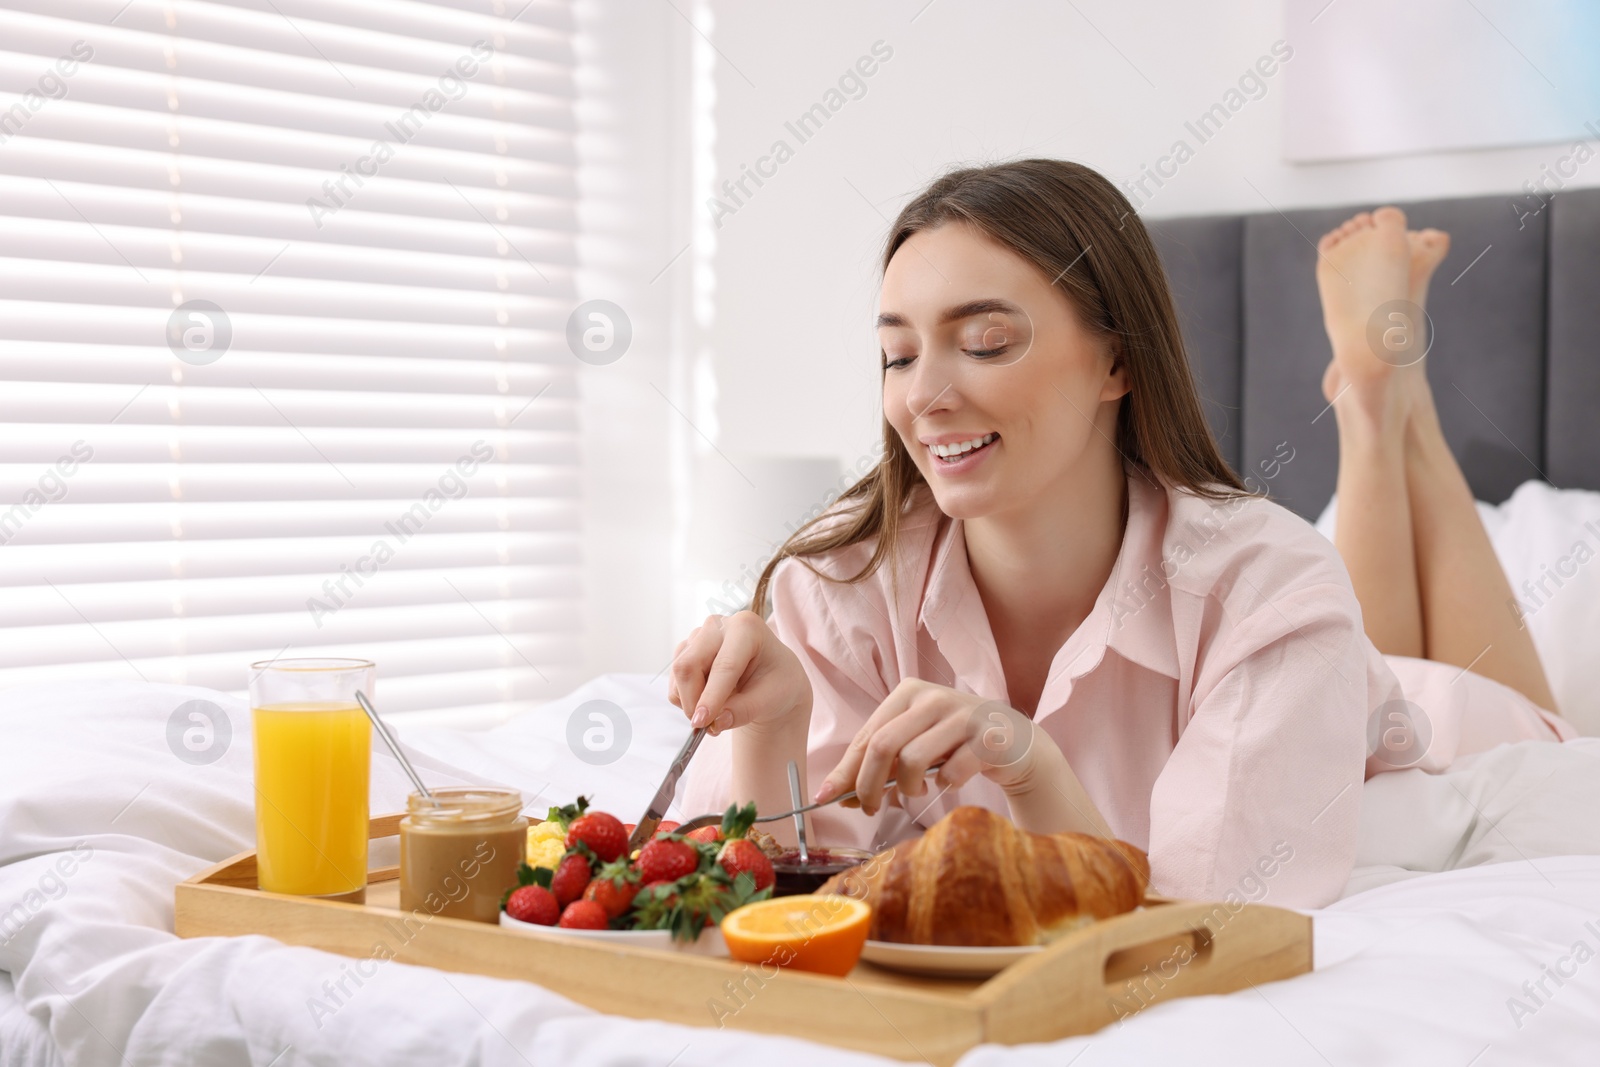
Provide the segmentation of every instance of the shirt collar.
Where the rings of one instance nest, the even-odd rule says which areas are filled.
[[[1126,659],[1173,679],[1180,677],[1176,645],[1176,630],[1164,551],[1171,506],[1171,494],[1140,467],[1129,478],[1129,516],[1116,566],[1096,605],[1097,613],[1103,604],[1106,612],[1107,646]]]
[[[1141,469],[1133,469],[1128,478],[1128,515],[1123,538],[1113,569],[1090,612],[1064,646],[1073,676],[1081,676],[1099,664],[1107,647],[1128,660],[1168,677],[1179,678],[1173,617],[1162,552],[1169,510],[1168,493]],[[980,632],[993,644],[966,554],[963,521],[946,519],[936,534],[917,622],[939,643],[963,607],[978,614],[983,626],[955,626],[952,637],[968,640]]]

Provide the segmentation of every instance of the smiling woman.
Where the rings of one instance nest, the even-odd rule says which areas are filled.
[[[1385,659],[1363,628],[1363,609],[1338,551],[1298,517],[1246,490],[1221,457],[1203,417],[1164,274],[1150,239],[1125,198],[1099,174],[1071,162],[1027,160],[947,174],[904,208],[887,239],[880,301],[884,458],[830,510],[794,534],[765,569],[748,612],[710,618],[678,647],[668,695],[713,735],[693,767],[687,806],[707,810],[752,799],[760,809],[788,807],[781,785],[790,759],[821,779],[818,801],[855,789],[862,808],[819,812],[813,841],[877,849],[921,832],[962,804],[988,807],[1035,833],[1082,832],[1118,838],[1148,851],[1153,889],[1166,895],[1216,900],[1275,858],[1274,902],[1315,907],[1338,897],[1354,863],[1362,777],[1400,764],[1368,764],[1368,723],[1388,724],[1405,700],[1396,672],[1429,686],[1444,664]],[[1564,736],[1554,716],[1486,677],[1468,683],[1495,712],[1453,718],[1436,702],[1442,756],[1517,738]],[[1344,345],[1344,292],[1323,293],[1340,373],[1361,379],[1361,396],[1414,388]],[[1410,558],[1414,545],[1375,535],[1339,542],[1369,588],[1372,554]],[[1387,296],[1385,273],[1348,255],[1345,270],[1370,292]],[[1370,473],[1367,449],[1344,457],[1346,473]],[[1339,409],[1341,432],[1360,421],[1349,401]],[[931,797],[924,773],[941,764]]]

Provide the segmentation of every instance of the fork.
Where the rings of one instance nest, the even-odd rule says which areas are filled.
[[[831,805],[846,802],[848,807],[859,807],[859,800],[854,789],[826,801],[810,804],[777,814],[757,817],[754,823],[769,823],[797,817],[806,813]],[[720,825],[723,817],[722,813],[709,813],[698,816],[680,824],[674,832],[680,834],[685,834],[707,826]],[[928,767],[925,775],[932,775],[945,765],[941,763]],[[898,785],[898,778],[887,784],[885,788]]]

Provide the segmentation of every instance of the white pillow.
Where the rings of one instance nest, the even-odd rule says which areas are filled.
[[[1521,485],[1503,505],[1477,503],[1478,511],[1512,587],[1564,717],[1585,735],[1600,736],[1600,492],[1556,489],[1541,481],[1531,480]],[[1317,530],[1332,541],[1337,501],[1336,494],[1316,522]],[[1499,611],[1516,612],[1518,604],[1498,605]]]

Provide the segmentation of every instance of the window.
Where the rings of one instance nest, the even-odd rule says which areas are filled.
[[[565,323],[572,304],[576,232],[572,11],[554,0],[243,0],[236,4],[169,0],[4,0],[0,16],[0,686],[72,678],[141,678],[242,692],[251,660],[300,655],[366,655],[379,664],[378,706],[387,713],[497,714],[573,685],[580,647],[577,398]]]

